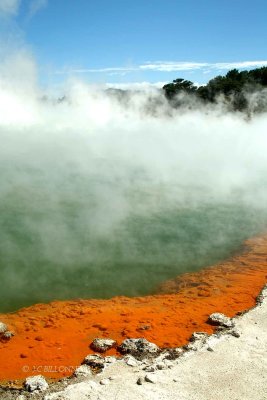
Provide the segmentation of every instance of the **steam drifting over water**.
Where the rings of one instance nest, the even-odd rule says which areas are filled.
[[[36,82],[34,61],[22,54],[0,66],[0,172],[1,176],[0,197],[0,254],[1,308],[8,310],[36,302],[62,298],[89,297],[108,297],[114,295],[137,295],[152,292],[161,281],[215,262],[237,249],[242,240],[266,228],[267,216],[267,175],[266,138],[267,116],[263,113],[248,120],[240,113],[226,113],[221,103],[211,109],[191,104],[179,110],[171,110],[161,91],[153,90],[127,93],[121,96],[74,81],[66,83],[62,93],[67,97],[59,103],[56,96],[45,99]]]

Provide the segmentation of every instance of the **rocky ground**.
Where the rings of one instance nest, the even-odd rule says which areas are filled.
[[[128,339],[120,347],[120,351],[125,354],[119,359],[112,357],[91,356],[86,357],[82,366],[75,372],[75,376],[61,381],[53,385],[48,385],[41,376],[26,380],[24,390],[2,391],[0,395],[1,399],[10,400],[40,399],[47,400],[123,400],[156,399],[203,400],[267,400],[267,285],[258,298],[256,307],[246,313],[234,318],[228,318],[218,313],[211,315],[209,322],[217,326],[216,332],[212,336],[205,333],[194,333],[188,345],[184,347],[170,350],[163,350],[143,339],[134,340]],[[114,346],[114,342],[96,341],[92,346],[101,351],[102,346]]]

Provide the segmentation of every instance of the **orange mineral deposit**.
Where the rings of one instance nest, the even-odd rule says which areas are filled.
[[[59,378],[71,375],[75,367],[79,365],[87,354],[92,353],[89,346],[93,339],[97,337],[115,339],[119,344],[126,338],[144,337],[162,347],[175,347],[184,345],[194,331],[204,331],[210,333],[214,330],[207,322],[208,316],[214,312],[221,312],[231,317],[241,311],[253,307],[257,296],[267,281],[267,235],[246,241],[243,253],[224,262],[196,273],[186,274],[170,281],[163,283],[157,295],[133,298],[117,297],[107,300],[87,300],[55,301],[49,304],[37,304],[14,313],[0,314],[0,321],[4,322],[15,335],[10,340],[0,342],[0,378],[2,382],[9,380],[22,379],[30,375],[41,374],[50,378]],[[105,355],[116,354],[116,350],[109,350]]]

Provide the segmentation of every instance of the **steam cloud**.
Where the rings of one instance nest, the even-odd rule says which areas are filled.
[[[20,4],[20,0],[0,0],[0,17],[1,15],[1,14],[7,16],[11,16],[16,14],[18,10]]]
[[[187,270],[193,270],[215,262],[237,248],[243,239],[265,228],[267,220],[266,203],[267,160],[266,155],[266,114],[257,115],[248,121],[239,113],[226,113],[222,103],[212,108],[191,104],[179,110],[172,110],[161,92],[155,89],[118,94],[89,86],[79,81],[68,81],[62,91],[65,98],[59,102],[57,94],[46,99],[37,84],[36,68],[32,58],[22,52],[0,65],[0,159],[1,182],[0,191],[0,253],[1,303],[5,302],[4,309],[13,309],[22,305],[59,298],[105,296],[120,294],[136,295],[153,291],[161,281]]]

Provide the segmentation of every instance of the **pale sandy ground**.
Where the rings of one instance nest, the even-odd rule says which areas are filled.
[[[85,378],[82,382],[69,385],[62,391],[57,393],[43,394],[40,398],[47,400],[137,400],[141,399],[154,400],[168,400],[172,399],[187,400],[267,400],[267,395],[267,286],[262,293],[262,302],[252,310],[236,319],[236,327],[242,335],[238,338],[226,334],[219,338],[213,335],[209,338],[208,343],[198,351],[191,351],[172,362],[173,366],[165,370],[158,370],[150,374],[155,378],[156,383],[143,382],[141,386],[136,383],[139,377],[144,377],[149,373],[143,370],[144,362],[136,367],[127,366],[124,361],[119,361],[106,368],[102,373],[94,377]],[[112,377],[107,385],[100,385],[100,380]],[[215,351],[208,351],[207,347],[211,348]],[[30,396],[35,399],[35,394]]]

